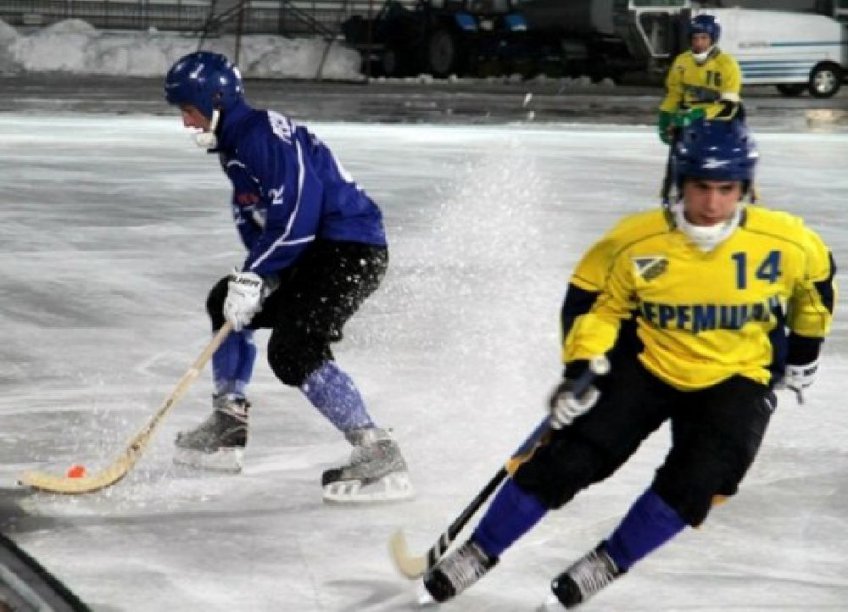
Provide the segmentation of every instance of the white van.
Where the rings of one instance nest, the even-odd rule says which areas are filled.
[[[730,8],[726,9],[698,9],[692,11],[693,16],[702,13],[713,15],[718,18],[722,28],[719,46],[738,60],[743,74],[743,85],[775,85],[780,92],[790,96],[799,95],[806,89],[814,97],[825,98],[835,94],[848,73],[848,28],[834,18],[822,15],[781,11]]]

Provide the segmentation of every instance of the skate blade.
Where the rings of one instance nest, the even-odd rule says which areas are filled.
[[[243,465],[243,448],[233,448],[221,449],[212,453],[177,447],[172,461],[178,465],[183,465],[204,470],[227,473],[238,473],[242,471]]]
[[[434,607],[438,605],[424,585],[423,579],[416,584],[415,595],[417,605],[421,607]]]
[[[565,610],[564,606],[562,604],[556,596],[552,594],[548,594],[547,598],[536,610],[536,612],[555,612]]]
[[[376,481],[364,485],[360,480],[342,480],[327,484],[323,488],[323,498],[325,502],[336,503],[360,503],[398,501],[411,499],[414,495],[414,490],[408,472],[393,472]]]

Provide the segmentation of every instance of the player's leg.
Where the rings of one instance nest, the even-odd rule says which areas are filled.
[[[699,393],[698,405],[680,404],[672,418],[672,447],[663,465],[658,471],[652,487],[681,517],[688,525],[697,526],[705,520],[717,496],[726,497],[735,494],[742,479],[754,460],[763,439],[771,415],[776,405],[776,397],[767,387],[739,375]]]
[[[608,379],[604,381],[604,391],[598,404],[567,427],[555,432],[516,472],[498,492],[468,542],[448,555],[424,576],[425,587],[436,601],[445,601],[471,585],[496,564],[502,553],[527,532],[551,509],[556,509],[567,503],[581,490],[610,476],[635,452],[641,442],[665,420],[663,400],[652,390],[654,383],[635,358],[613,367]],[[650,397],[653,401],[643,402],[643,397]]]
[[[611,536],[556,579],[552,586],[559,601],[567,607],[580,603],[674,537],[688,525],[697,526],[704,521],[717,496],[725,497],[735,493],[741,480],[755,458],[775,403],[774,395],[764,386],[742,377],[734,377],[707,390],[690,393],[677,392],[679,397],[672,418],[672,448],[650,487],[634,504]]]
[[[354,381],[334,361],[330,344],[341,339],[343,326],[380,284],[387,268],[388,256],[385,248],[356,243],[318,242],[299,261],[296,269],[282,284],[284,290],[272,295],[273,304],[267,304],[263,311],[273,312],[276,319],[268,348],[269,364],[283,384],[298,387],[323,416],[335,426],[353,446],[350,463],[325,472],[322,479],[326,499],[333,501],[359,501],[407,498],[412,494],[405,462],[395,441],[386,430],[376,426]]]
[[[194,429],[179,433],[176,440],[177,451],[174,458],[175,462],[208,469],[228,471],[240,471],[243,463],[243,454],[248,434],[248,415],[250,404],[246,398],[246,388],[251,379],[256,356],[256,350],[251,329],[245,329],[240,332],[231,332],[212,357],[214,388],[211,415]],[[211,321],[214,334],[224,324],[223,303],[227,293],[228,280],[225,276],[212,288],[207,299],[207,311]]]

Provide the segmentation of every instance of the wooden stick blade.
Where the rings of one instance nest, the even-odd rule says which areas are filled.
[[[19,484],[44,492],[70,495],[91,493],[109,487],[123,478],[130,469],[132,462],[128,461],[123,457],[104,470],[91,476],[72,478],[65,476],[58,476],[38,471],[28,471],[21,474],[18,479]]]
[[[195,361],[178,382],[175,388],[145,425],[129,442],[122,454],[104,470],[90,477],[73,478],[66,476],[57,476],[37,471],[29,471],[22,474],[17,481],[22,485],[45,492],[71,495],[95,492],[115,484],[127,475],[143,453],[160,423],[177,402],[182,397],[232,329],[231,323],[226,322],[219,330]]]
[[[94,475],[75,478],[64,476],[58,476],[38,471],[29,471],[22,473],[18,479],[19,484],[44,492],[70,495],[92,493],[111,486],[124,478],[136,463],[149,442],[156,425],[166,410],[169,399],[149,423],[131,439],[123,453],[107,467]]]
[[[390,537],[389,546],[390,555],[397,570],[408,579],[413,580],[422,576],[428,568],[426,556],[414,556],[410,554],[407,542],[403,531],[399,529]]]

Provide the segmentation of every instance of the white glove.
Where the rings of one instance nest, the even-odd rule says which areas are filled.
[[[783,387],[787,388],[795,392],[798,399],[798,404],[803,404],[803,397],[802,392],[813,384],[817,373],[818,365],[818,358],[816,360],[807,364],[799,365],[787,365],[785,371],[784,376],[781,382]]]
[[[549,399],[550,419],[550,424],[553,429],[558,429],[571,424],[573,420],[589,411],[598,401],[600,397],[600,391],[593,385],[589,385],[579,397],[573,393],[574,380],[567,378],[554,389]]]
[[[260,276],[252,272],[233,272],[229,278],[227,295],[223,307],[223,313],[226,320],[231,323],[235,331],[239,331],[248,324],[261,309],[261,303],[264,296],[263,280]]]

